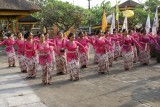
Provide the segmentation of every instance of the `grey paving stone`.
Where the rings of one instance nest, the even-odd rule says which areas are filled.
[[[47,107],[45,104],[41,103],[32,103],[34,104],[30,104],[18,106],[16,107]]]
[[[0,107],[8,107],[6,100],[0,96]]]
[[[12,97],[7,99],[9,106],[10,107],[14,106],[18,106],[26,104],[30,104],[40,102],[40,99],[34,94],[29,94],[24,96],[20,96]]]
[[[69,80],[69,75],[55,76],[56,71],[53,71],[53,80],[52,85],[41,85],[41,76],[42,72],[40,70],[36,79],[27,80],[22,78],[26,78],[26,74],[19,73],[19,67],[13,68],[7,68],[7,63],[6,56],[0,56],[2,60],[0,62],[0,96],[3,100],[3,104],[9,104],[13,107],[35,107],[48,105],[46,106],[51,107],[160,107],[160,64],[156,63],[155,59],[151,59],[151,63],[147,66],[142,66],[139,62],[134,65],[132,70],[128,71],[124,71],[123,66],[123,58],[119,58],[118,61],[114,61],[113,67],[110,70],[110,75],[99,75],[97,72],[97,65],[93,65],[93,59],[94,55],[90,53],[90,60],[88,68],[84,69],[81,69],[80,74],[80,80],[75,82]],[[39,99],[37,103],[36,100],[27,98],[25,97],[33,93],[35,97]]]

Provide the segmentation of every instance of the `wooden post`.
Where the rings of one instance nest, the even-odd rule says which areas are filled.
[[[11,30],[13,34],[15,34],[14,27],[14,21],[11,22],[11,28],[12,26]]]
[[[19,28],[18,24],[19,24],[17,19],[16,21],[16,34],[19,30]]]

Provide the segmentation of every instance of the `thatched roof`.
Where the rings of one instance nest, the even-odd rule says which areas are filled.
[[[39,20],[34,17],[30,15],[28,16],[27,16],[23,18],[18,19],[18,22],[30,22],[35,23],[33,22],[38,22]]]
[[[119,7],[120,8],[131,7],[135,7],[140,4],[132,0],[127,0],[127,1],[120,4]]]
[[[30,12],[40,11],[41,10],[40,7],[39,7],[33,3],[26,0],[0,0],[0,11],[8,11],[6,10],[11,11],[9,10],[16,11],[32,11]]]

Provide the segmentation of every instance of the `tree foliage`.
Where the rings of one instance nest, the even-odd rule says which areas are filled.
[[[110,1],[106,2],[105,0],[103,1],[102,2],[100,6],[98,5],[95,6],[91,8],[91,24],[94,25],[98,24],[102,22],[102,20],[103,8],[105,10],[107,15],[111,14],[114,10],[115,9],[111,6],[111,2]]]
[[[130,20],[128,22],[130,26],[130,27],[134,27],[136,24],[140,24],[140,22],[143,26],[144,28],[145,26],[148,14],[150,15],[151,23],[152,24],[154,17],[155,12],[157,7],[160,6],[160,1],[158,0],[148,0],[143,4],[141,4],[136,7],[134,11],[134,13],[135,15],[127,20]]]
[[[77,6],[75,6],[67,2],[63,2],[58,0],[48,0],[46,4],[42,6],[42,12],[37,16],[41,17],[42,21],[44,26],[52,26],[53,24],[57,25],[60,29],[65,31],[69,29],[70,27],[74,25],[79,26],[81,24],[85,24],[86,22],[86,17],[88,13],[89,12],[85,9],[81,7]]]
[[[91,25],[93,25],[101,23],[102,17],[102,13],[104,8],[105,9],[107,14],[110,14],[112,9],[111,4],[110,2],[103,1],[100,6],[98,5],[97,5],[93,7],[89,10],[78,6],[73,5],[67,2],[63,2],[58,0],[30,0],[33,1],[41,7],[42,9],[41,13],[36,13],[33,15],[41,20],[44,26],[51,26],[54,24],[58,26],[61,29],[65,31],[69,29],[71,26],[76,25],[77,27],[80,26],[88,26],[89,22],[90,19],[91,21]]]
[[[147,0],[144,5],[146,11],[155,12],[157,7],[160,6],[160,0]]]
[[[78,6],[73,5],[67,2],[63,2],[59,0],[30,0],[33,1],[37,4],[42,8],[42,12],[34,14],[37,18],[41,19],[42,24],[45,26],[51,26],[54,24],[56,24],[60,29],[65,31],[69,29],[71,26],[76,25],[77,27],[82,26],[88,26],[89,22],[90,19],[92,25],[100,24],[102,21],[103,8],[106,12],[108,16],[109,15],[114,11],[115,11],[114,7],[111,6],[111,2],[109,1],[104,0],[101,4],[102,5],[97,5],[93,7],[89,10]],[[141,4],[136,7],[134,11],[135,15],[132,17],[127,19],[130,27],[134,27],[135,25],[140,23],[144,26],[146,21],[147,15],[150,14],[151,18],[151,22],[153,22],[153,19],[155,11],[158,6],[160,6],[160,1],[158,0],[148,0],[143,4]],[[124,19],[124,18],[120,11],[120,19]]]

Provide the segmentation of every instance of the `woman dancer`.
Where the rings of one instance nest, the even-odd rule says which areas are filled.
[[[109,48],[108,57],[109,65],[111,68],[114,60],[114,50],[113,46],[108,46]],[[111,42],[114,38],[111,37],[109,33],[110,32],[106,32],[105,34],[105,38]]]
[[[114,60],[117,60],[120,55],[121,55],[120,50],[121,52],[120,42],[121,38],[120,35],[117,34],[117,30],[115,29],[113,29],[113,34],[110,36],[115,39],[112,39],[112,43],[114,50]]]
[[[47,85],[48,83],[50,86],[51,82],[52,76],[51,77],[52,65],[52,51],[50,45],[53,45],[54,47],[54,43],[53,43],[49,41],[45,41],[45,37],[44,34],[40,34],[39,36],[40,42],[37,43],[37,47],[39,58],[39,64],[41,65],[43,73],[42,76],[42,83]]]
[[[134,61],[132,62],[136,63],[138,60],[138,53],[137,48],[134,42],[133,44],[132,42],[134,54]],[[134,39],[135,40],[138,42],[139,42],[139,37],[138,32],[137,34],[135,30],[134,32],[133,32],[130,34]]]
[[[67,73],[67,69],[66,56],[65,52],[63,48],[64,45],[67,40],[65,39],[62,32],[60,30],[57,34],[58,36],[54,39],[55,47],[56,45],[55,52],[55,57],[56,63],[57,75],[63,75]]]
[[[80,47],[79,46],[78,51],[80,60],[81,68],[86,68],[88,64],[88,59],[89,55],[88,57],[89,49],[88,43],[91,42],[90,40],[85,37],[84,36],[83,32],[79,32],[78,34],[79,38],[78,37],[77,41],[84,46],[86,51],[87,51],[87,55],[86,52]]]
[[[68,36],[69,41],[66,42],[64,46],[65,50],[66,48],[67,63],[68,61],[69,70],[68,70],[70,74],[70,79],[74,81],[79,80],[79,73],[80,69],[79,68],[78,53],[77,51],[78,47],[82,48],[85,53],[87,54],[86,50],[85,49],[82,44],[78,43],[80,42],[75,41],[75,35],[72,33],[71,32]]]
[[[150,52],[149,41],[151,38],[154,42],[156,40],[150,35],[146,34],[146,30],[144,29],[142,29],[141,32],[140,43],[141,47],[140,52],[140,63],[144,65],[148,65],[150,61]]]
[[[5,36],[9,37],[2,42],[0,42],[0,45],[5,45],[6,46],[5,50],[7,54],[9,67],[12,67],[10,66],[15,67],[15,51],[13,46],[15,42],[11,33],[7,33],[7,35]]]
[[[111,43],[103,36],[102,38],[102,33],[99,29],[96,33],[96,35],[99,37],[95,38],[95,39],[93,43],[94,46],[96,46],[96,52],[98,56],[98,64],[99,72],[100,74],[104,74],[106,71],[109,72],[109,68],[108,57],[109,46],[111,46]]]
[[[18,32],[17,35],[18,38],[16,39],[15,44],[16,45],[18,46],[17,53],[19,61],[19,65],[21,70],[21,72],[26,73],[27,73],[27,68],[25,63],[24,50],[24,43],[25,41],[23,37],[22,38],[22,33],[20,32]]]
[[[156,45],[156,59],[158,63],[160,63],[160,29],[157,31],[156,41],[158,45]],[[158,46],[159,45],[159,46]]]
[[[122,34],[123,32],[122,44],[123,42],[122,46],[122,50],[120,51],[122,51],[122,55],[124,58],[124,69],[126,70],[130,70],[132,68],[134,59],[134,51],[132,45],[132,41],[136,46],[140,47],[140,46],[136,40],[130,35],[128,35],[128,33],[126,29],[123,29]]]
[[[25,61],[27,68],[28,72],[27,70],[28,76],[25,78],[36,78],[38,64],[36,56],[36,52],[35,52],[37,47],[34,40],[31,38],[33,38],[33,34],[31,32],[27,32],[24,36],[24,37],[26,40],[24,44],[24,49]]]
[[[54,70],[55,66],[55,54],[54,49],[56,49],[52,46],[49,47],[51,47],[52,55],[52,72]],[[45,41],[48,42],[54,42],[54,39],[50,39],[49,36],[49,34],[48,33],[44,33]]]

